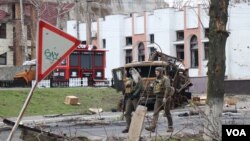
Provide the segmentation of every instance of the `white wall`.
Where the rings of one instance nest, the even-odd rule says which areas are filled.
[[[76,20],[70,20],[72,21],[67,21],[67,30],[66,30],[68,34],[73,35],[71,36],[77,37],[77,24]]]
[[[126,17],[124,20],[124,36],[132,36],[132,18],[130,17]]]
[[[97,33],[97,22],[92,22],[91,26],[91,30],[92,34],[91,32],[92,35],[90,36],[94,37],[96,35],[93,35]]]
[[[228,24],[229,25],[228,29],[230,33],[229,38],[228,36],[226,51],[227,49],[227,63],[228,75],[229,79],[250,79],[250,63],[249,59],[250,51],[250,38],[249,40],[250,34],[249,30],[250,28],[250,20],[249,16],[250,10],[250,6],[246,4],[238,4],[234,7],[230,8]]]
[[[201,4],[200,13],[201,11],[200,15],[200,19],[202,23],[202,25],[206,28],[210,27],[209,26],[209,17],[208,14],[209,14],[208,11],[210,10],[204,7],[203,8]]]
[[[86,41],[86,35],[87,37],[86,32],[86,23],[82,23],[80,24],[79,25],[79,39],[82,41]]]
[[[198,26],[198,18],[197,13],[198,15],[198,9],[196,8],[191,8],[187,7],[186,9],[187,19],[187,28],[197,28]]]
[[[155,22],[153,29],[155,37],[155,43],[159,44],[163,52],[169,55],[175,55],[175,53],[171,50],[173,49],[173,45],[172,43],[175,39],[175,32],[173,26],[174,26],[174,22],[172,22],[172,20],[174,17],[174,9],[168,8],[170,9],[159,9],[154,11],[154,24]]]
[[[148,34],[153,34],[155,29],[154,30],[155,25],[154,27],[155,24],[154,19],[154,15],[153,14],[149,14],[147,18],[148,18],[147,22],[148,20],[147,26],[147,30]]]
[[[199,76],[198,73],[198,69],[196,68],[190,68],[189,71],[189,76],[191,77],[195,77]]]
[[[109,15],[111,16],[106,16],[104,21],[100,22],[101,38],[105,38],[106,40],[106,50],[107,48],[106,57],[106,68],[105,70],[106,74],[106,78],[112,78],[112,75],[111,70],[115,68],[120,67],[123,63],[123,49],[122,51],[123,44],[121,41],[123,40],[124,36],[123,37],[124,27],[124,17],[126,16],[120,15]]]
[[[175,23],[174,27],[175,29],[176,30],[184,30],[184,11],[177,11],[174,13],[175,17],[174,15],[175,21],[174,20]]]

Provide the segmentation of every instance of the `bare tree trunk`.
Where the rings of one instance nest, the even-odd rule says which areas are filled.
[[[16,18],[15,25],[15,30],[14,35],[15,33],[15,38],[12,40],[14,40],[15,56],[15,65],[17,66],[21,66],[22,64],[23,57],[22,53],[23,55],[21,44],[20,40],[21,41],[20,35],[21,33],[21,29],[20,14],[20,7],[19,3],[15,3],[15,16],[16,14],[15,20]]]
[[[226,30],[226,26],[228,17],[228,8],[229,0],[211,0],[211,3],[209,13],[210,17],[209,28],[210,28],[209,32],[209,50],[208,73],[208,81],[207,98],[207,102],[206,113],[207,117],[204,128],[204,140],[221,140],[221,117],[223,108],[224,96],[224,88],[225,64],[225,49],[227,37],[230,36]]]
[[[31,59],[35,59],[36,57],[36,38],[37,34],[36,36],[37,32],[37,11],[35,6],[33,5],[31,5],[31,33],[32,31],[31,36],[32,34],[31,39]]]
[[[76,20],[76,24],[77,38],[78,40],[80,37],[79,26],[80,18],[80,14],[79,16],[80,12],[80,5],[81,7],[79,0],[75,0],[75,5],[76,3],[75,10]]]
[[[60,15],[62,8],[63,3],[62,2],[61,0],[57,0],[57,5],[58,3],[57,10],[57,20],[56,18],[57,22],[56,20],[56,26],[57,28],[61,28],[61,21],[60,16],[62,15]]]
[[[87,12],[86,19],[86,30],[87,34],[86,38],[87,38],[86,40],[86,44],[89,45],[93,44],[92,43],[91,38],[91,19],[90,15],[91,17],[90,8],[89,2],[90,2],[92,1],[87,1],[86,5],[87,9],[86,7]]]
[[[22,36],[21,40],[21,44],[23,48],[23,60],[21,61],[24,61],[28,59],[27,44],[27,40],[26,33],[28,32],[25,32],[24,26],[25,28],[24,23],[24,19],[23,12],[24,14],[23,9],[23,0],[20,0],[20,13],[21,27],[21,34],[22,32],[21,38]]]

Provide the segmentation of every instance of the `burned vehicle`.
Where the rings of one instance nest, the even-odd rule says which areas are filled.
[[[165,72],[169,77],[171,82],[171,86],[175,89],[175,93],[172,97],[172,101],[171,105],[173,109],[174,108],[184,105],[182,104],[187,104],[188,102],[191,98],[191,93],[188,91],[190,86],[192,86],[192,84],[188,76],[188,69],[185,69],[183,64],[182,61],[174,57],[169,56],[165,54],[155,51],[150,57],[148,61],[136,62],[129,63],[124,65],[123,67],[115,68],[112,71],[113,79],[113,83],[112,87],[116,89],[118,91],[123,92],[124,88],[124,75],[126,72],[129,76],[130,74],[128,73],[130,68],[134,68],[138,71],[142,78],[143,82],[143,89],[141,92],[141,96],[146,97],[145,100],[140,100],[139,104],[144,105],[151,109],[152,108],[154,103],[155,103],[155,96],[152,89],[150,85],[155,79],[155,68],[157,67],[161,67],[165,68]],[[123,106],[124,108],[124,104],[119,104]]]

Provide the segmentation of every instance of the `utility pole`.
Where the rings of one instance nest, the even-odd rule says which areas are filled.
[[[21,43],[22,48],[23,46],[22,52],[23,50],[23,61],[29,60],[28,59],[27,44],[27,39],[24,28],[24,24],[23,9],[23,2],[24,1],[20,0],[20,13],[21,27],[21,34],[22,32],[21,36],[22,34]]]

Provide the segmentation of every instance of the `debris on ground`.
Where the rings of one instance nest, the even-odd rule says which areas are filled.
[[[102,108],[89,108],[89,111],[93,114],[98,114],[104,111],[103,110]]]
[[[178,117],[183,117],[192,116],[199,115],[199,111],[195,110],[190,110],[189,112],[185,112],[178,114]]]
[[[207,104],[206,103],[207,96],[206,95],[203,95],[199,96],[195,96],[192,98],[192,102],[193,104],[199,106]]]
[[[66,96],[64,103],[68,105],[80,105],[79,100],[79,98],[75,96]]]
[[[226,97],[224,101],[224,102],[226,105],[227,106],[232,105],[236,105],[237,103],[237,99],[234,97]]]

